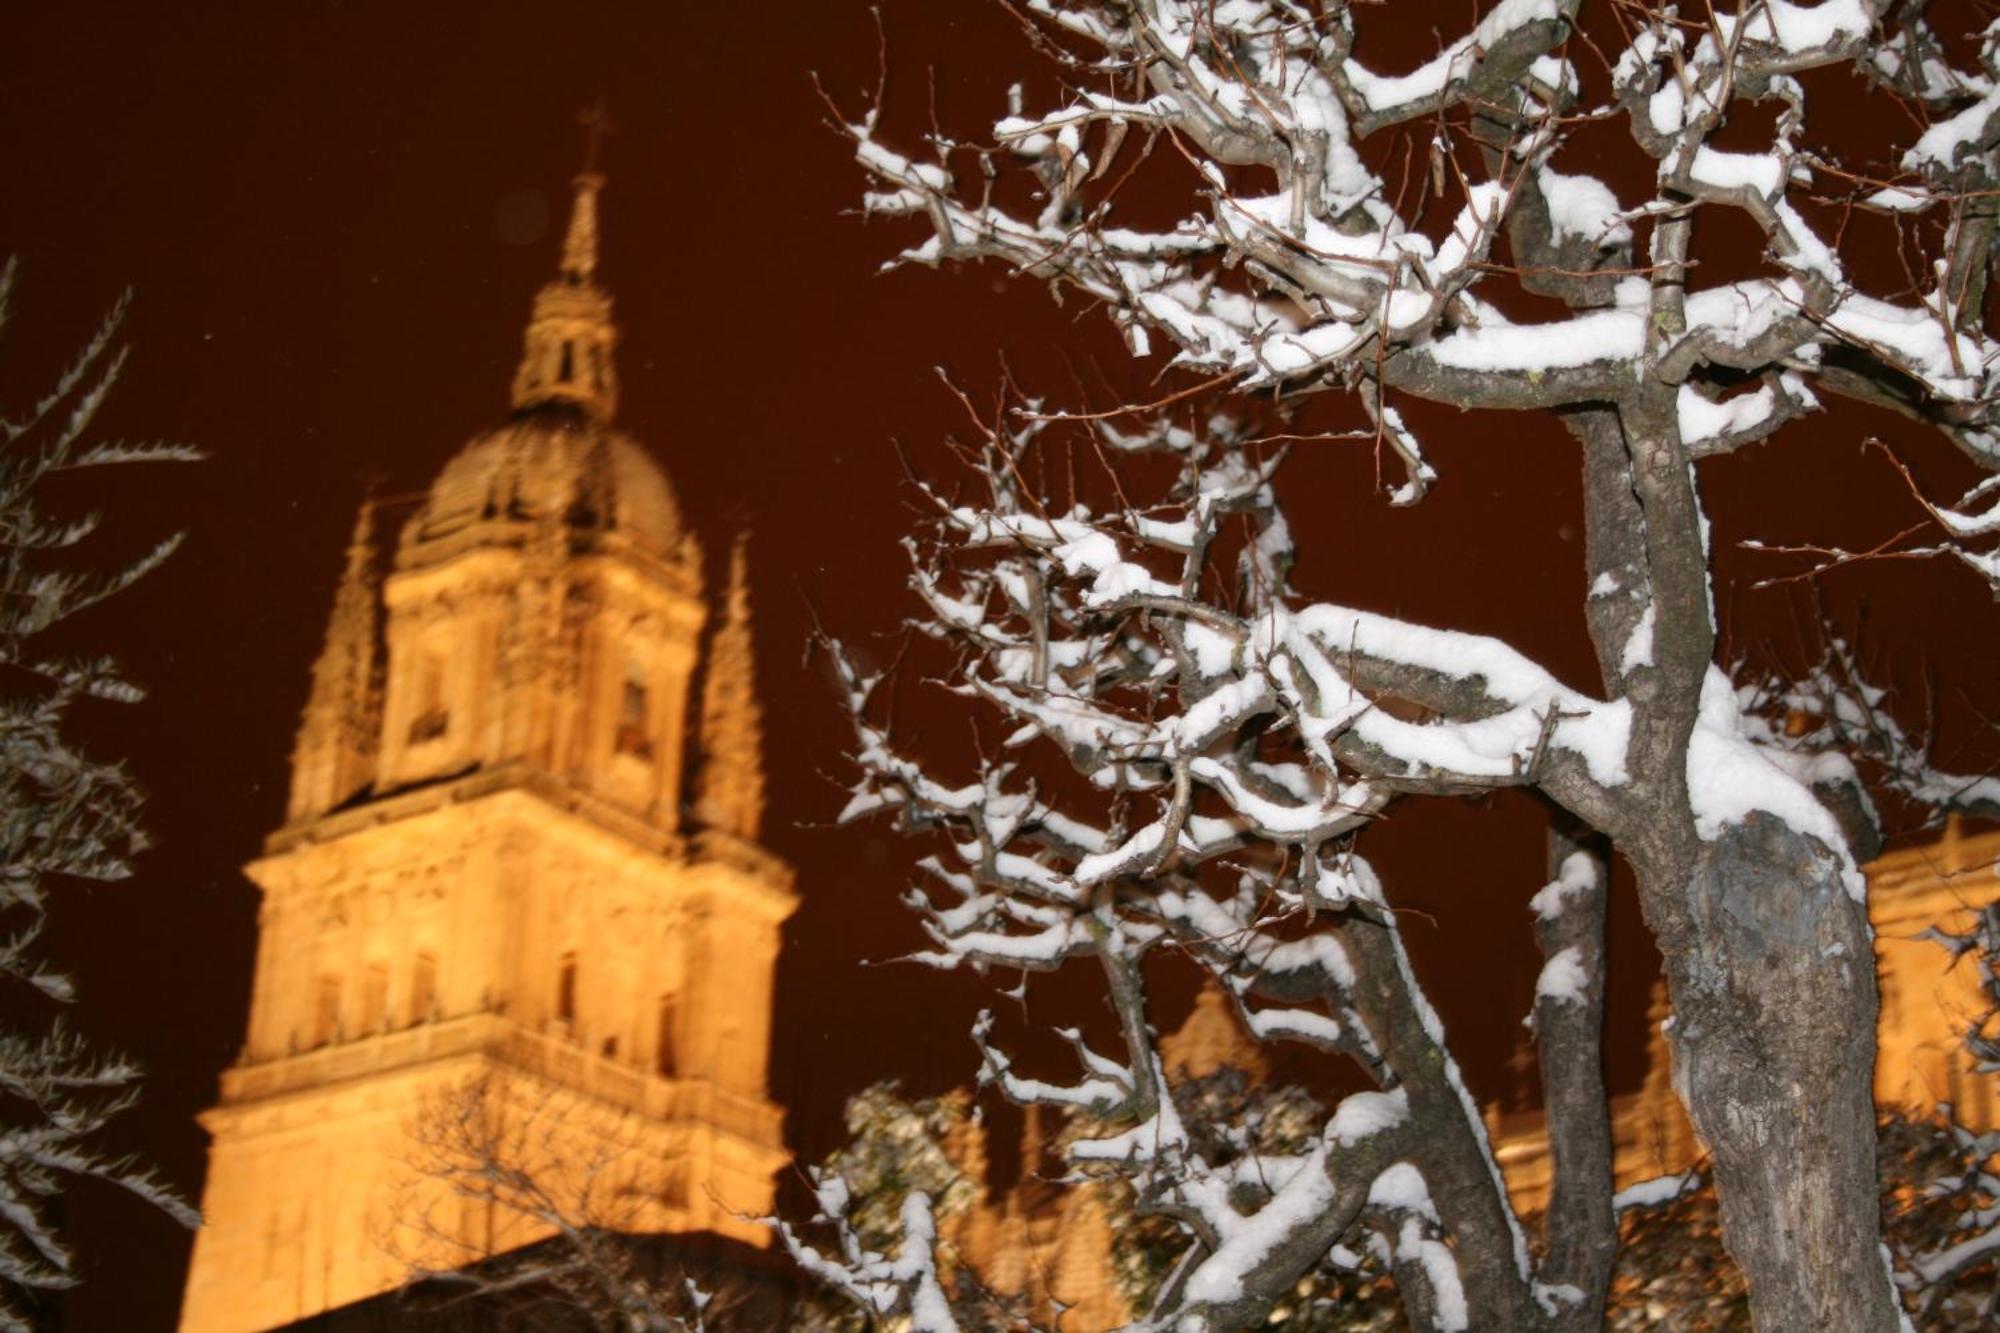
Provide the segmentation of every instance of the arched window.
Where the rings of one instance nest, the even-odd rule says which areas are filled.
[[[437,957],[426,950],[417,954],[413,966],[408,1019],[411,1026],[431,1020],[436,1016],[437,994]]]
[[[566,339],[562,345],[558,381],[565,384],[572,380],[574,371],[574,351],[573,344]]]
[[[658,1075],[665,1078],[677,1077],[677,1050],[678,1042],[676,997],[670,993],[661,997],[658,1012],[655,1057],[655,1068]]]
[[[577,960],[574,951],[563,953],[559,961],[556,990],[555,1016],[559,1022],[565,1025],[573,1025],[576,1017],[576,994]]]
[[[413,745],[441,737],[449,728],[449,715],[445,694],[445,664],[441,655],[427,651],[419,661],[413,715],[408,734],[408,742]]]
[[[339,977],[331,974],[319,977],[316,998],[312,1044],[315,1048],[325,1046],[337,1040],[341,1032],[340,1014],[341,982]]]
[[[651,734],[649,700],[647,687],[635,666],[623,684],[617,729],[614,740],[615,751],[644,760],[652,758],[653,748]]]

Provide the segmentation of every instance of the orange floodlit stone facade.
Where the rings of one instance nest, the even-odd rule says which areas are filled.
[[[550,1233],[426,1179],[412,1141],[416,1122],[476,1080],[505,1089],[488,1103],[550,1125],[547,1156],[630,1171],[619,1227],[646,1233],[707,1233],[765,1246],[775,1175],[788,1158],[766,1076],[779,928],[794,907],[791,869],[757,844],[764,789],[741,544],[718,627],[708,635],[700,549],[682,525],[668,479],[640,445],[616,430],[611,299],[595,282],[598,175],[581,175],[558,274],[536,298],[507,423],[474,439],[444,468],[402,527],[386,579],[378,575],[375,505],[363,506],[297,738],[287,820],[246,871],[263,892],[247,1042],[203,1123],[214,1139],[181,1327],[211,1333],[279,1327],[399,1287],[415,1268],[453,1268]],[[696,675],[706,679],[694,745],[684,726]]]

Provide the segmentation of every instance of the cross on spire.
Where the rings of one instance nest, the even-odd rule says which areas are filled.
[[[615,134],[617,128],[608,111],[607,100],[601,93],[597,100],[578,114],[577,122],[586,128],[586,139],[583,172],[595,172],[603,139]]]

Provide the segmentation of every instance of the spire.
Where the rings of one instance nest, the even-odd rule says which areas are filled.
[[[617,388],[613,354],[617,340],[610,296],[595,281],[599,239],[598,198],[607,180],[595,166],[601,139],[612,128],[601,103],[578,118],[590,129],[584,168],[573,179],[573,202],[557,274],[537,295],[526,334],[524,351],[512,388],[512,404],[518,412],[554,404],[573,405],[598,422],[610,420],[616,408]]]
[[[311,689],[297,737],[289,817],[296,822],[336,807],[372,781],[380,721],[381,683],[378,662],[377,612],[379,595],[374,539],[374,500],[371,494],[360,505],[321,653],[313,668]]]
[[[723,621],[711,640],[704,684],[702,730],[703,757],[697,815],[705,825],[749,841],[757,839],[764,809],[765,787],[761,709],[756,694],[747,573],[746,537],[740,533],[733,547]]]
[[[605,177],[596,171],[584,171],[573,179],[574,194],[569,225],[565,238],[560,273],[562,280],[574,285],[589,285],[594,280],[598,251],[598,196],[605,183]]]

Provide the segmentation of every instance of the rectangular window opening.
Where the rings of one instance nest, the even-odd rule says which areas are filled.
[[[666,995],[661,998],[659,1005],[655,1060],[655,1071],[661,1077],[672,1078],[677,1076],[677,1004],[674,995]]]
[[[564,1025],[573,1025],[576,1017],[576,985],[577,963],[574,951],[562,955],[559,964],[556,993],[556,1019]]]
[[[434,954],[424,951],[417,954],[413,967],[408,1019],[412,1026],[432,1020],[437,1017],[437,960]]]
[[[340,1008],[341,996],[341,982],[339,976],[325,975],[318,980],[312,1045],[316,1048],[335,1043],[341,1036]]]
[[[445,664],[439,656],[427,654],[421,663],[415,711],[408,733],[408,743],[415,745],[441,737],[449,729],[449,714],[445,697]]]
[[[651,734],[648,689],[642,680],[628,677],[623,686],[614,748],[618,753],[625,754],[644,760],[651,760],[654,750]]]
[[[384,1030],[388,1014],[389,973],[385,965],[377,963],[369,965],[364,982],[361,1031],[367,1035],[373,1035]]]

